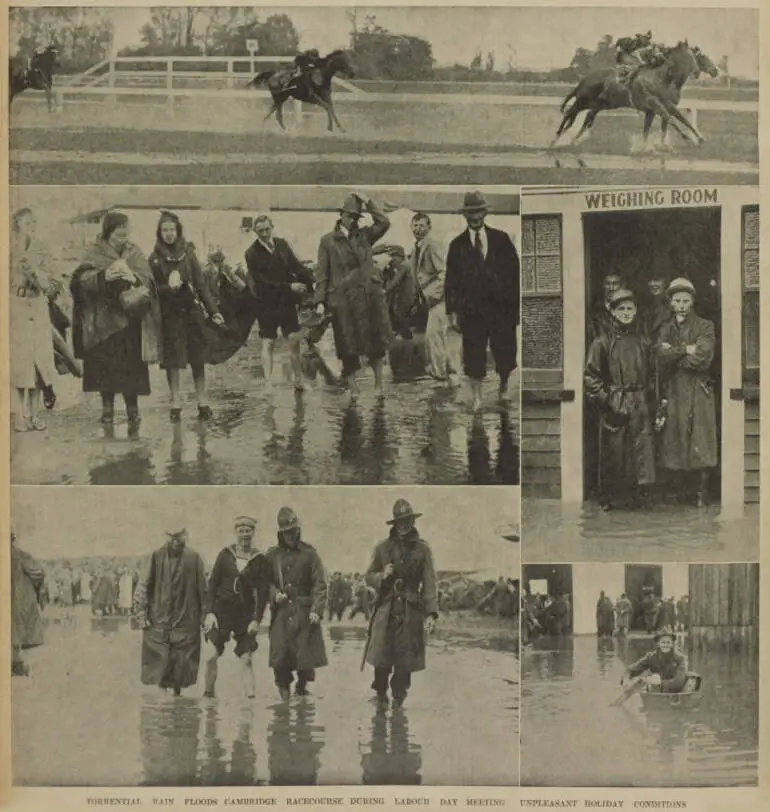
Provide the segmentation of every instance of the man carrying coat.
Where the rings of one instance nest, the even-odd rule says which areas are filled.
[[[508,400],[508,383],[511,372],[516,368],[517,346],[516,331],[519,323],[520,305],[519,299],[520,269],[518,253],[507,233],[484,225],[489,206],[480,191],[467,192],[461,212],[468,223],[468,229],[453,239],[449,246],[446,265],[445,293],[446,311],[453,324],[459,327],[462,335],[464,370],[471,383],[474,411],[480,410],[482,405],[481,388],[486,374],[488,345],[491,350],[499,377],[500,400]]]
[[[404,499],[398,499],[393,506],[393,519],[386,523],[392,526],[388,538],[377,545],[366,575],[366,582],[376,590],[375,608],[370,625],[365,661],[375,669],[372,687],[376,692],[378,708],[385,709],[388,704],[388,684],[392,692],[394,708],[402,707],[411,684],[411,672],[425,670],[425,636],[433,631],[438,617],[437,584],[432,554],[428,543],[421,538],[414,523],[422,514],[414,512],[410,504]]]
[[[291,508],[283,507],[278,511],[278,545],[268,550],[267,557],[271,577],[270,598],[271,610],[269,664],[274,671],[275,681],[282,699],[289,700],[290,686],[294,679],[293,672],[297,674],[296,695],[308,695],[307,684],[315,680],[315,669],[328,664],[320,625],[326,601],[326,578],[321,560],[314,547],[302,541],[300,520]]]

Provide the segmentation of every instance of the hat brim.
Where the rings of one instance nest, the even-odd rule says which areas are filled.
[[[482,211],[489,211],[489,207],[488,204],[479,205],[464,206],[458,210],[461,213],[474,213]]]
[[[297,529],[301,526],[299,522],[294,522],[283,527],[279,526],[278,528],[278,532],[284,532],[290,530]]]
[[[670,297],[678,293],[687,293],[694,297],[696,296],[695,289],[684,286],[676,286],[668,289],[667,293]]]
[[[386,524],[390,525],[394,525],[398,521],[403,519],[412,518],[418,518],[424,515],[422,513],[414,512],[410,512],[412,513],[405,514],[396,518],[386,521]]]
[[[349,214],[352,216],[359,217],[359,218],[363,216],[363,212],[355,211],[348,209],[342,208],[337,209],[338,214]]]

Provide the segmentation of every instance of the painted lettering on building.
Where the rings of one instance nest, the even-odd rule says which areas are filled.
[[[693,187],[673,188],[605,191],[585,193],[585,206],[587,210],[644,209],[651,208],[663,208],[685,206],[711,206],[719,204],[719,188]]]

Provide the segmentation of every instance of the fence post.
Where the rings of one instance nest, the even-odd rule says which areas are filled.
[[[301,125],[303,118],[303,107],[302,102],[298,99],[293,99],[294,109],[294,114],[298,125]]]
[[[114,90],[116,86],[116,65],[114,61],[110,59],[108,70],[108,85],[111,90]],[[108,95],[108,103],[115,107],[117,106],[117,96],[114,92]]]
[[[166,65],[166,78],[167,100],[167,108],[172,117],[175,111],[173,88],[173,59],[168,57]]]

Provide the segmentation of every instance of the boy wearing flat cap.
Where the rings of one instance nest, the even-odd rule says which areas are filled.
[[[252,656],[258,647],[257,634],[267,603],[269,590],[269,569],[266,558],[253,544],[257,522],[249,516],[239,516],[234,523],[237,541],[221,550],[210,573],[205,610],[204,630],[209,650],[206,657],[205,696],[213,697],[218,673],[218,661],[231,637],[235,643],[234,652],[241,664],[243,684],[247,697],[254,698],[255,692]]]
[[[364,660],[375,669],[372,687],[376,692],[378,707],[383,710],[388,704],[388,685],[392,692],[394,708],[402,707],[411,684],[411,673],[425,669],[425,637],[433,631],[438,614],[437,580],[431,551],[428,543],[420,537],[414,522],[423,514],[415,512],[406,500],[400,499],[394,503],[392,519],[386,523],[392,527],[388,538],[376,546],[366,577],[367,584],[377,591]]]

